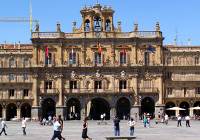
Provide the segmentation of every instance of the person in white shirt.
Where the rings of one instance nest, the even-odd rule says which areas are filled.
[[[131,118],[131,120],[127,123],[130,128],[130,136],[133,136],[134,135],[134,131],[135,121],[134,123],[133,118]]]
[[[104,113],[103,115],[104,121],[106,118],[106,113]]]
[[[181,127],[181,119],[182,119],[180,115],[180,113],[177,117],[177,121],[178,121],[177,127],[179,127],[179,123]]]
[[[168,116],[165,112],[165,123],[167,126],[168,122]]]
[[[50,116],[49,115],[48,120],[49,125],[51,125],[51,121],[52,117]]]
[[[186,116],[185,120],[186,118],[186,127],[189,127],[187,126],[191,127],[190,126],[189,121],[190,123],[190,117],[188,116]]]
[[[102,114],[101,113],[100,117],[103,122],[104,115]]]
[[[0,133],[0,137],[3,131],[5,135],[7,135],[5,129],[5,127],[9,128],[6,126],[5,119],[3,119],[1,123],[2,127],[2,129]]]
[[[26,129],[25,131],[26,127],[26,121],[24,117],[22,119],[22,123],[23,135],[26,135]]]
[[[58,138],[59,140],[63,139],[61,137],[61,128],[62,130],[61,125],[59,122],[61,120],[58,118],[56,122],[54,124],[54,134],[51,140],[55,140],[53,139]]]

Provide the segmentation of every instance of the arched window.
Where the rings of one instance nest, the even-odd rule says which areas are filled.
[[[112,30],[111,29],[110,24],[110,20],[108,20],[110,19],[106,20],[105,30],[108,31]]]
[[[85,31],[90,31],[90,22],[87,18],[87,20],[85,20]]]
[[[101,18],[99,17],[95,17],[94,20],[94,31],[101,31]]]

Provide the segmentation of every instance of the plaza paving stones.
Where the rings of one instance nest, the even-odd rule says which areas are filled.
[[[182,121],[182,127],[177,127],[177,122],[175,121],[169,121],[169,125],[160,124],[162,123],[157,124],[156,125],[154,120],[151,120],[151,128],[145,128],[144,129],[143,124],[140,119],[135,126],[135,131],[134,135],[135,137],[136,135],[137,139],[145,140],[196,140],[200,138],[200,121],[197,121],[191,120],[191,127],[185,127],[185,121]],[[27,122],[27,135],[23,136],[21,125],[21,122],[6,122],[6,123],[8,127],[6,130],[8,135],[6,136],[5,137],[4,133],[0,136],[0,140],[51,140],[51,138],[53,134],[53,126],[46,126],[48,125],[43,126],[41,125],[37,122]],[[88,136],[90,137],[94,140],[105,140],[105,137],[110,136],[114,136],[114,131],[113,124],[112,120],[109,120],[107,125],[99,125],[98,126],[97,121],[88,121],[89,126],[88,131]],[[83,121],[64,121],[64,129],[62,134],[66,139],[67,140],[81,140],[82,133],[82,129]],[[120,123],[120,136],[129,136],[129,128],[127,124],[127,121],[122,120]]]

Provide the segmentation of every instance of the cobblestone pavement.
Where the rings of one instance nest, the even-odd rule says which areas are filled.
[[[136,135],[137,139],[149,140],[195,140],[199,139],[200,135],[199,131],[200,129],[200,121],[196,121],[192,120],[191,123],[191,127],[186,128],[185,123],[185,121],[182,121],[182,127],[177,127],[176,122],[177,121],[169,121],[169,125],[160,124],[162,123],[157,124],[156,125],[154,120],[151,121],[151,128],[145,128],[144,129],[143,124],[140,119],[140,121],[138,121],[135,127],[135,131],[134,135],[135,137]],[[27,135],[23,136],[21,125],[21,122],[6,122],[6,123],[8,127],[6,130],[8,135],[6,136],[5,137],[4,132],[0,137],[0,139],[5,140],[50,140],[53,134],[53,126],[42,126],[37,122],[27,122]],[[88,121],[89,126],[88,131],[88,136],[92,138],[94,140],[105,140],[106,135],[107,136],[114,136],[114,133],[113,122],[110,120],[107,125],[97,125],[97,121]],[[82,132],[82,128],[83,122],[81,121],[64,121],[64,130],[62,134],[66,139],[67,140],[81,140]],[[120,135],[123,136],[129,136],[129,128],[126,120],[125,122],[124,120],[120,122]]]

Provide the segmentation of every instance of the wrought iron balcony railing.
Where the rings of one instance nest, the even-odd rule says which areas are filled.
[[[138,88],[138,93],[158,93],[159,92],[157,87],[148,87],[150,88],[146,87],[140,87],[142,88]]]
[[[60,91],[56,88],[49,89],[41,88],[39,90],[40,95],[41,94],[58,94],[59,92]]]

